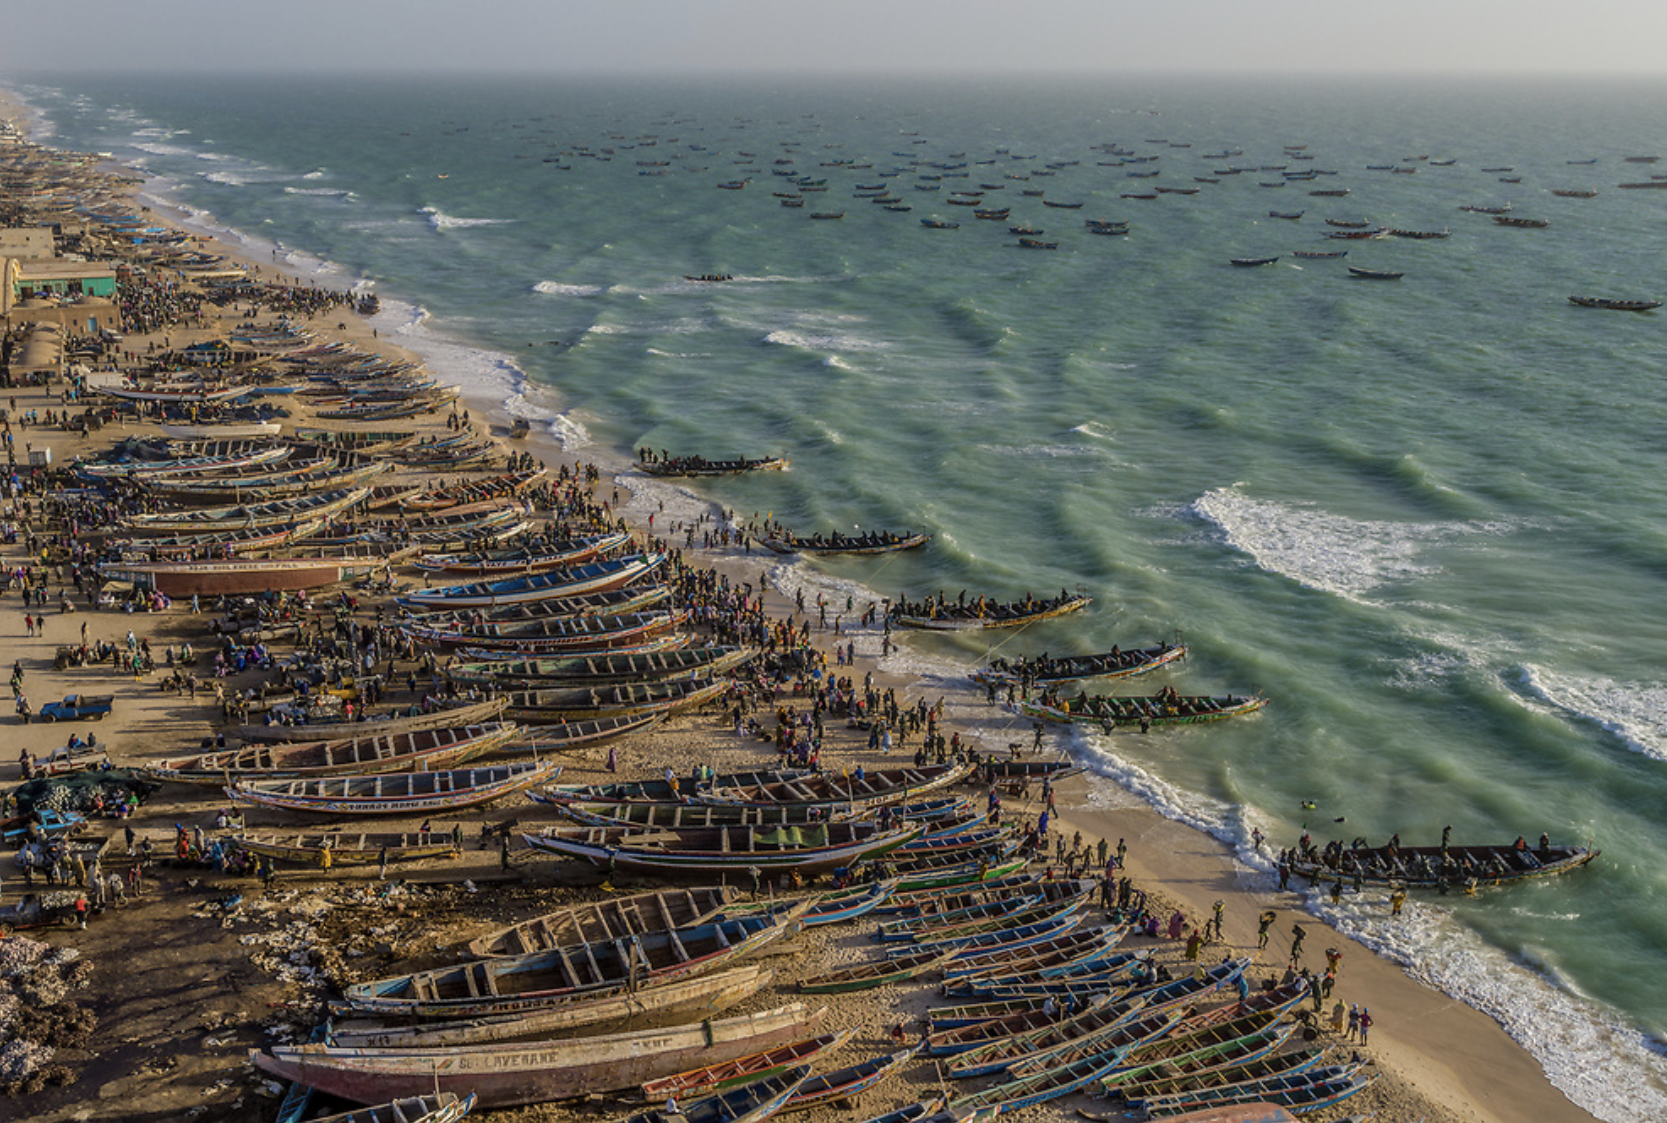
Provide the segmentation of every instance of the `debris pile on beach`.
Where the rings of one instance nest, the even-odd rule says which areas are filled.
[[[51,1063],[57,1049],[81,1047],[89,1041],[97,1021],[89,1009],[69,1000],[72,992],[87,988],[93,966],[74,948],[57,948],[22,936],[0,940],[0,1037],[7,1041],[0,1049],[0,1090],[10,1096],[31,1094],[49,1085],[67,1084],[73,1077],[69,1069]]]

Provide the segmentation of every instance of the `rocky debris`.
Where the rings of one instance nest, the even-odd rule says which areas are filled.
[[[90,1041],[97,1022],[91,1010],[68,1000],[72,992],[87,988],[93,968],[74,948],[57,948],[22,936],[0,941],[0,1037],[7,1041],[0,1049],[0,1092],[12,1096],[32,1094],[47,1086],[68,1083],[74,1076],[65,1066],[50,1064],[57,1048],[80,1048]]]

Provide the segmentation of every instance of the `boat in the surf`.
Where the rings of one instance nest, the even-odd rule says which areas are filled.
[[[785,530],[779,530],[761,539],[763,545],[779,554],[806,553],[826,555],[868,555],[893,552],[917,548],[926,544],[933,536],[928,532],[901,532],[881,531],[847,536],[835,530],[826,535],[817,532],[809,536],[801,536]]]
[[[1571,295],[1569,299],[1570,303],[1580,307],[1637,312],[1649,311],[1662,306],[1662,301],[1653,299],[1619,299]]]
[[[1333,845],[1297,853],[1290,862],[1291,875],[1317,881],[1359,881],[1376,885],[1426,889],[1446,889],[1469,885],[1496,886],[1566,873],[1589,863],[1602,852],[1585,846],[1552,844],[1547,838],[1535,847],[1520,838],[1514,844],[1402,847],[1398,843],[1379,847]]]
[[[1183,659],[1189,650],[1183,644],[1161,643],[1145,647],[1124,649],[1114,647],[1110,652],[1075,656],[1023,658],[1012,660],[997,657],[968,676],[980,684],[999,686],[1055,683],[1091,678],[1129,678],[1150,672]]]
[[[1273,257],[1237,258],[1230,258],[1230,264],[1239,267],[1254,267],[1275,264],[1279,259],[1278,255]]]
[[[1404,273],[1397,271],[1374,270],[1355,266],[1348,266],[1348,273],[1352,278],[1366,280],[1400,280]]]
[[[1496,225],[1522,229],[1541,229],[1549,227],[1550,221],[1546,219],[1529,218],[1518,216],[1501,214],[1492,216]]]
[[[475,1091],[482,1107],[505,1107],[570,1099],[637,1088],[647,1081],[687,1069],[692,1061],[712,1063],[800,1039],[823,1014],[798,1003],[768,1011],[663,1028],[579,1039],[439,1048],[387,1049],[310,1044],[251,1051],[251,1061],[263,1071],[357,1102],[379,1102],[415,1093]]]
[[[1022,626],[1082,610],[1092,602],[1089,596],[1062,592],[1058,598],[1037,599],[1027,596],[1024,601],[996,602],[983,596],[969,602],[952,602],[934,599],[918,602],[901,601],[891,606],[891,620],[895,625],[928,630],[966,630]]]
[[[1200,724],[1255,713],[1268,703],[1260,696],[1186,696],[1167,688],[1156,695],[1140,697],[1120,697],[1084,694],[1062,699],[1050,693],[1034,700],[1021,700],[1008,704],[1007,709],[1030,719],[1062,724],[1098,725],[1107,728],[1115,726]]]
[[[490,722],[501,715],[507,703],[501,697],[449,707],[439,707],[423,713],[412,707],[412,712],[365,717],[353,721],[313,722],[295,725],[281,724],[247,724],[234,727],[226,732],[242,740],[263,742],[339,740],[377,735],[386,735],[452,727],[460,727]]]
[[[493,957],[350,985],[343,991],[343,1004],[354,1012],[382,1017],[463,1018],[537,1010],[590,992],[633,987],[706,973],[751,955],[795,932],[802,908],[728,919],[722,918],[687,927],[617,933],[599,939],[569,943],[520,955]]]
[[[692,873],[704,876],[795,871],[809,875],[883,856],[920,834],[918,824],[883,828],[873,822],[828,822],[770,827],[743,826],[650,831],[632,828],[554,827],[521,836],[529,848],[541,853],[581,859],[599,868],[662,876]]]
[[[221,784],[240,779],[295,779],[322,776],[356,775],[451,768],[501,747],[515,735],[518,727],[512,723],[491,724],[419,731],[310,742],[259,743],[187,757],[166,759],[140,766],[135,770],[148,779],[197,784]]]
[[[433,1019],[416,1022],[402,1018],[346,1017],[353,1012],[345,1006],[333,1005],[331,1043],[346,1047],[399,1048],[445,1048],[551,1036],[578,1030],[595,1033],[607,1027],[641,1026],[644,1022],[681,1020],[686,1017],[710,1017],[753,997],[772,983],[776,970],[764,964],[743,962],[738,966],[691,976],[581,992],[529,1011],[502,1012],[473,1017]]]
[[[791,463],[786,457],[776,456],[749,458],[711,459],[698,455],[655,456],[651,459],[638,460],[639,466],[646,474],[662,477],[690,477],[717,476],[787,469]]]
[[[616,589],[641,580],[662,565],[665,559],[663,554],[634,554],[574,568],[555,569],[511,579],[414,591],[398,598],[398,603],[403,607],[428,610],[494,606],[513,603],[546,600]]]
[[[253,804],[279,810],[342,815],[417,815],[443,813],[487,803],[554,779],[561,771],[560,763],[537,760],[484,767],[431,771],[287,780],[237,780],[223,789],[233,802]]]

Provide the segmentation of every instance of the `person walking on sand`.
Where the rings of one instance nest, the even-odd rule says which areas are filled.
[[[1303,942],[1305,938],[1305,931],[1299,922],[1292,925],[1292,940],[1290,954],[1293,966],[1300,962]]]
[[[1340,1000],[1333,1006],[1330,1017],[1330,1027],[1333,1034],[1341,1038],[1344,1034],[1347,1014],[1347,1006]]]
[[[1224,914],[1225,902],[1218,898],[1212,905],[1213,913],[1212,923],[1213,929],[1213,938],[1219,943],[1223,938]]]
[[[1346,1039],[1353,1042],[1356,1038],[1359,1030],[1360,1020],[1360,1011],[1354,1003],[1349,1003],[1347,1020]]]
[[[1269,930],[1271,925],[1277,918],[1277,913],[1273,910],[1266,910],[1260,914],[1258,932],[1258,950],[1265,950],[1269,940]]]
[[[1403,907],[1407,897],[1406,889],[1402,886],[1396,885],[1391,892],[1389,900],[1391,908],[1391,916],[1397,918],[1401,916]]]

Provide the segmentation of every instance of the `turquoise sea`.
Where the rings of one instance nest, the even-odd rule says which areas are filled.
[[[548,426],[569,447],[624,471],[634,448],[792,457],[791,472],[638,492],[635,509],[664,527],[722,509],[812,529],[921,528],[937,536],[924,552],[840,565],[771,564],[773,580],[845,603],[960,589],[1006,598],[1080,588],[1096,598],[1089,613],[993,639],[912,637],[894,665],[917,671],[995,746],[1022,734],[957,678],[997,641],[1004,653],[1094,651],[1185,636],[1193,657],[1167,680],[1186,692],[1262,691],[1272,703],[1260,718],[1153,736],[1054,735],[1106,779],[1093,798],[1114,806],[1139,797],[1236,845],[1251,879],[1270,876],[1250,830],[1288,846],[1301,833],[1433,844],[1446,824],[1458,841],[1591,840],[1604,854],[1576,876],[1469,899],[1423,898],[1392,928],[1381,895],[1311,908],[1507,1026],[1569,1096],[1605,1120],[1667,1119],[1667,454],[1667,316],[1575,308],[1568,295],[1666,298],[1667,191],[1615,189],[1667,169],[1639,161],[1667,139],[1667,87],[1644,85],[1241,83],[583,85],[513,80],[377,82],[309,79],[17,80],[50,143],[109,153],[154,175],[148,191],[258,255],[383,297],[379,325],[426,355],[437,372]],[[1451,234],[1446,239],[1328,242],[1326,218]],[[1506,205],[1545,228],[1508,228],[1460,207]],[[953,192],[978,191],[1009,220],[976,220]],[[792,177],[827,182],[798,209],[779,205]],[[1019,249],[1014,223],[1038,226],[1056,250]],[[1350,280],[1348,264],[1405,274],[1398,282]],[[1087,218],[1128,221],[1127,236],[1090,235]],[[1275,257],[1272,266],[1233,268],[1230,257]],[[1291,252],[1336,250],[1346,259],[1295,259]],[[888,189],[905,213],[865,197]]]

